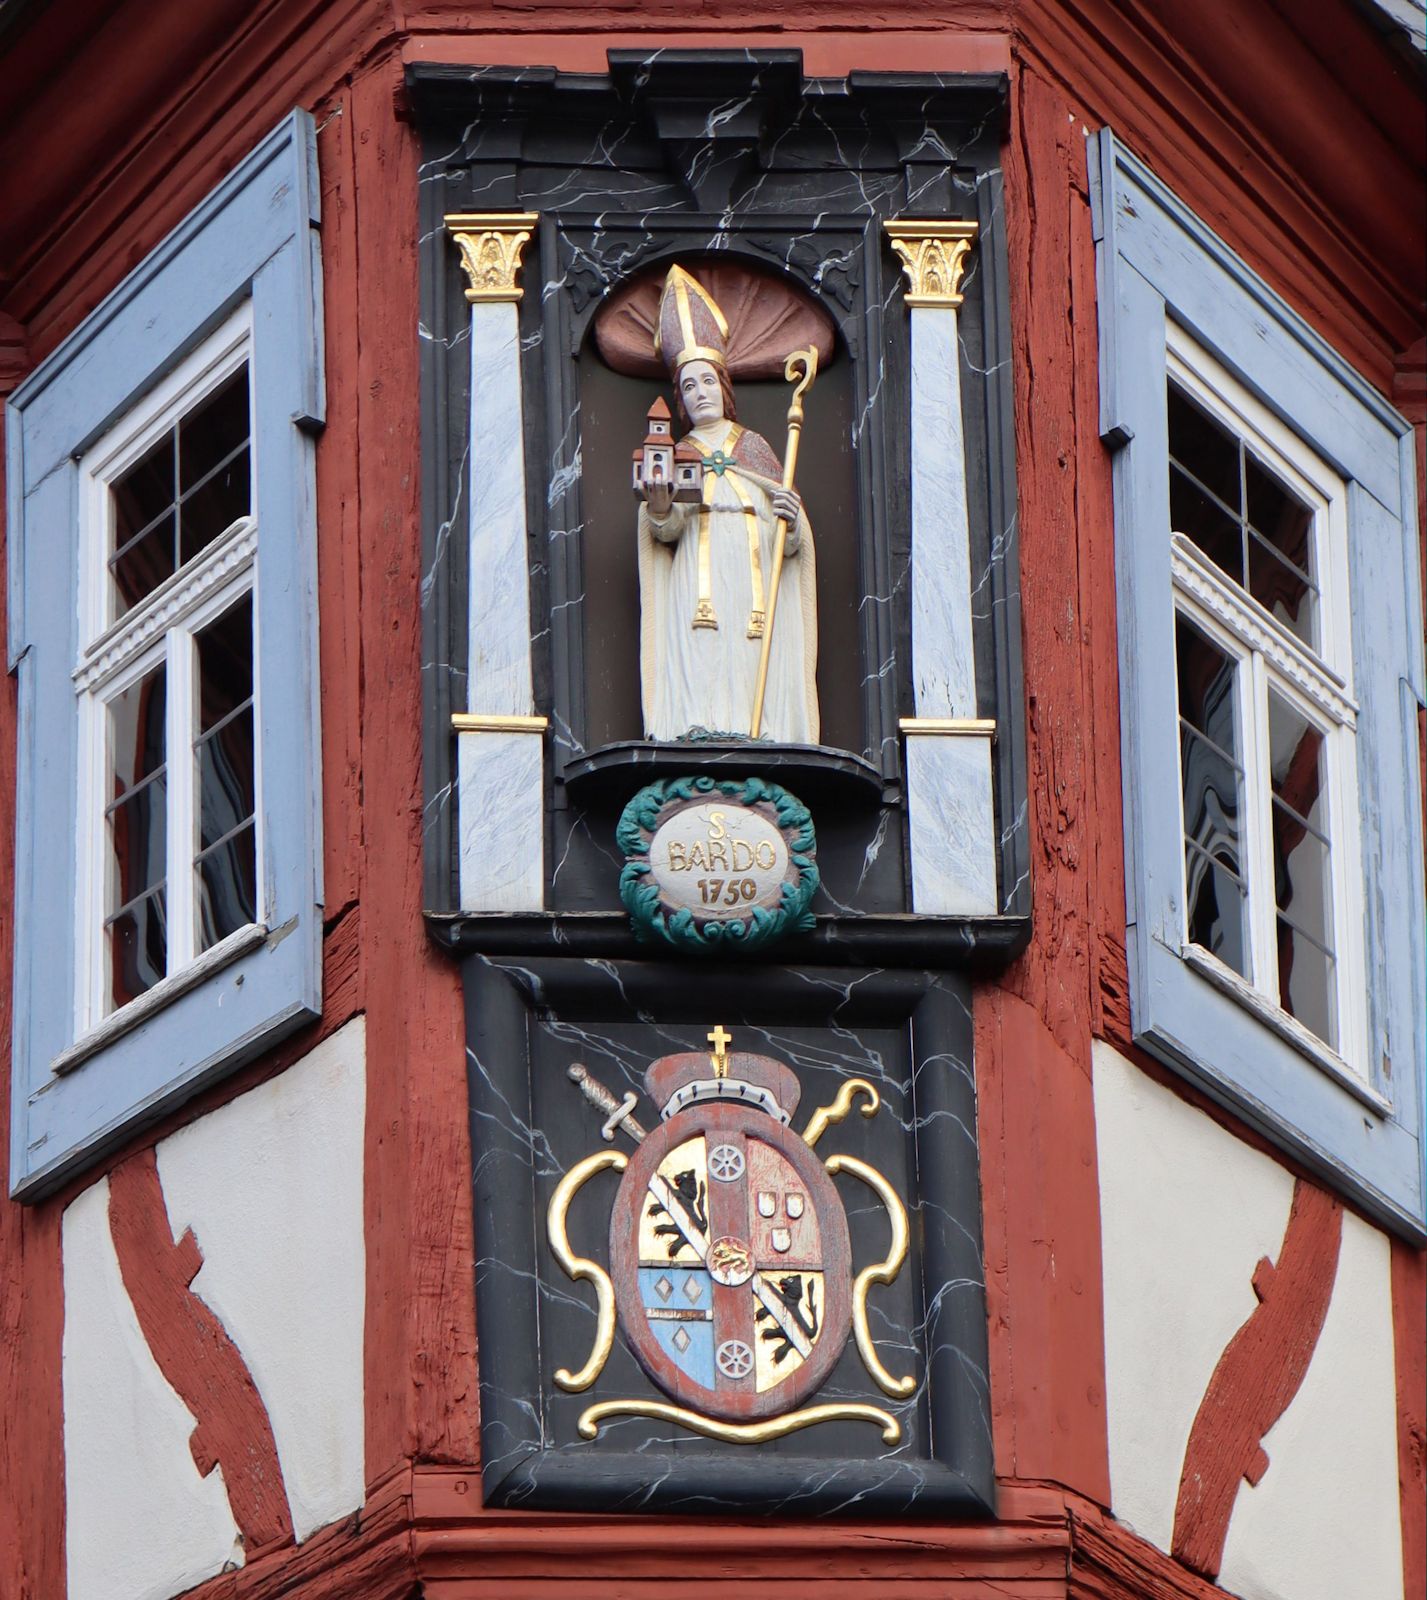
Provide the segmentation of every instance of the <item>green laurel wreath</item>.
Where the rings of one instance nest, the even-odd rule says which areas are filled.
[[[691,776],[657,781],[639,791],[625,807],[616,830],[616,840],[626,858],[619,880],[620,897],[629,913],[636,938],[646,942],[659,939],[689,953],[729,956],[757,950],[789,933],[811,931],[816,921],[809,907],[821,879],[815,857],[816,837],[812,816],[801,801],[780,786],[756,777],[733,779]],[[652,879],[648,851],[662,811],[671,803],[721,795],[750,807],[761,801],[771,806],[789,845],[791,862],[798,872],[794,881],[783,884],[778,908],[753,907],[739,916],[700,922],[689,908],[670,913],[662,907],[658,886]]]

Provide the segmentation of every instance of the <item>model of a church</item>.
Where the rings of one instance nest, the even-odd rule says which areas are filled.
[[[642,444],[633,451],[633,486],[636,494],[643,499],[648,484],[673,481],[676,501],[700,501],[701,495],[700,454],[696,447],[686,441],[675,444],[672,438],[670,409],[661,395],[649,408],[647,415],[647,431]]]

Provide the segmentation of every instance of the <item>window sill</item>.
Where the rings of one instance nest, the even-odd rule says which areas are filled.
[[[1261,1022],[1379,1116],[1391,1117],[1393,1109],[1392,1102],[1364,1081],[1339,1054],[1247,983],[1236,973],[1200,946],[1185,943],[1176,952],[1189,968],[1240,1004]]]
[[[202,984],[212,976],[254,950],[269,938],[269,930],[264,924],[251,924],[235,931],[178,972],[167,977],[102,1022],[53,1060],[50,1070],[53,1076],[63,1076],[147,1020],[175,999]]]

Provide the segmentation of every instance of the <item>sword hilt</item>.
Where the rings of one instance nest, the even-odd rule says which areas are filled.
[[[637,1143],[644,1139],[647,1132],[632,1114],[632,1109],[638,1103],[636,1094],[627,1093],[621,1102],[580,1063],[573,1063],[568,1069],[567,1075],[590,1104],[605,1115],[606,1120],[601,1130],[602,1137],[608,1142],[613,1140],[615,1128],[621,1128]]]

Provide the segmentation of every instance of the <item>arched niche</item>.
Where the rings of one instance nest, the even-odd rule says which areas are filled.
[[[704,282],[730,320],[730,364],[740,423],[764,436],[782,459],[790,388],[782,378],[783,359],[794,349],[815,341],[823,364],[807,397],[797,477],[817,541],[819,641],[817,680],[824,745],[860,752],[864,746],[861,686],[865,669],[856,646],[861,563],[853,431],[852,367],[833,319],[814,296],[792,277],[726,252],[715,256],[680,253],[676,259]],[[652,350],[652,311],[673,256],[643,267],[611,291],[587,322],[577,359],[584,522],[582,540],[586,745],[590,749],[642,737],[639,678],[639,600],[635,536],[637,503],[630,486],[630,454],[645,436],[648,407],[659,394],[675,409],[671,380]]]

